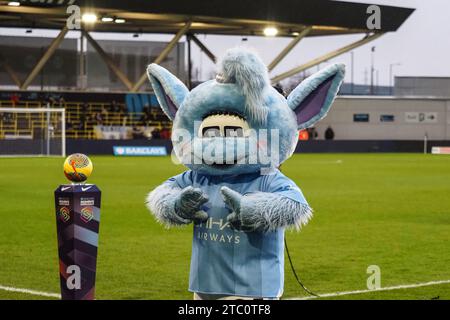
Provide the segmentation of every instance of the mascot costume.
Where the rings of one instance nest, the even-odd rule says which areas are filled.
[[[168,226],[178,226],[193,223],[193,239],[190,272],[189,290],[194,293],[194,299],[246,298],[255,299],[278,299],[282,296],[284,281],[284,230],[292,226],[298,229],[312,217],[312,211],[298,186],[279,171],[280,165],[293,154],[298,140],[298,132],[313,125],[325,116],[334,100],[344,77],[344,64],[334,64],[311,76],[298,85],[286,98],[270,85],[267,68],[255,52],[242,48],[235,48],[227,51],[219,65],[219,72],[215,79],[202,83],[191,91],[178,79],[167,70],[156,64],[149,65],[148,70],[149,79],[162,109],[173,122],[172,140],[176,158],[190,169],[169,179],[151,192],[147,199],[147,206],[158,221]]]

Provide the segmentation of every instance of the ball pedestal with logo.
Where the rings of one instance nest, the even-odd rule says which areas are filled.
[[[64,172],[67,178],[73,182],[71,184],[61,185],[55,190],[55,201],[57,228],[61,296],[62,300],[93,300],[95,296],[95,285],[100,215],[101,192],[96,185],[83,183],[92,172],[92,164],[87,156],[80,154],[75,154],[67,157],[64,167]]]

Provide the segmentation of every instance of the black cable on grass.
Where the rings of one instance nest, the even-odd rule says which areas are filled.
[[[285,237],[284,242],[286,251],[291,268],[292,271],[296,280],[301,287],[309,294],[316,297],[321,297],[317,294],[316,294],[303,285],[303,284],[299,278],[293,265],[292,259],[291,259],[287,243],[286,239]]]

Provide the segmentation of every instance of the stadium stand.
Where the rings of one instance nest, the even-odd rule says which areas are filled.
[[[67,138],[74,139],[98,139],[99,137],[95,131],[95,126],[124,127],[129,127],[133,128],[133,138],[142,138],[144,139],[152,137],[166,139],[170,139],[170,133],[166,133],[171,125],[168,119],[159,108],[144,107],[143,112],[129,112],[125,104],[114,101],[109,103],[105,102],[71,102],[62,100],[47,99],[47,101],[19,101],[11,99],[12,100],[0,100],[0,107],[15,108],[41,108],[45,107],[66,109],[66,130]],[[0,116],[0,139],[6,135],[23,136],[27,136],[34,137],[46,127],[46,121],[45,114],[41,113],[20,114],[3,112]],[[54,127],[60,126],[60,122],[53,117],[50,121]],[[151,135],[146,136],[142,134],[146,128],[151,128]]]

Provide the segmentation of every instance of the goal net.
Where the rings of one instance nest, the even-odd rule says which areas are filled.
[[[65,156],[66,151],[65,122],[65,109],[55,108],[0,108],[0,156]]]

